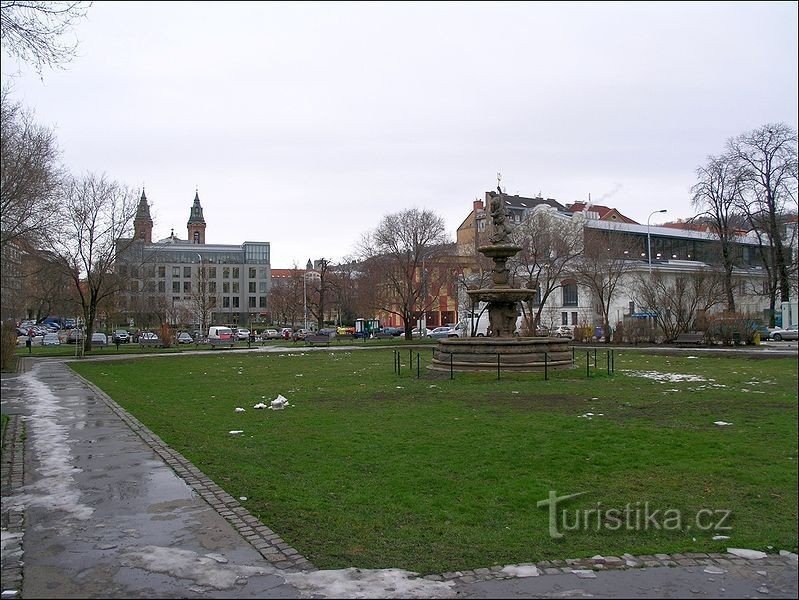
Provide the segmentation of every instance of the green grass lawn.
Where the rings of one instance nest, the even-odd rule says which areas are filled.
[[[216,353],[203,356],[73,364],[74,369],[98,385],[235,497],[246,496],[245,507],[322,569],[355,566],[366,568],[399,567],[426,573],[559,558],[664,552],[721,551],[728,547],[797,549],[797,363],[795,359],[696,358],[643,355],[616,351],[616,376],[608,377],[601,367],[587,380],[583,361],[572,371],[541,375],[456,374],[423,373],[420,380],[407,368],[408,352],[403,349],[403,375],[392,372],[393,351],[301,352],[288,354]],[[646,502],[661,528],[670,510],[681,511],[680,530],[615,527],[612,520],[589,518],[590,529],[566,531],[560,540],[548,536],[548,511],[535,505],[552,490],[561,495],[585,492],[562,505],[572,525],[577,510],[629,509],[643,516]],[[732,511],[725,531],[699,530],[694,520],[699,510]],[[630,374],[632,370],[699,375],[707,381],[662,382]],[[252,405],[274,399],[280,393],[293,405],[282,411],[254,410]],[[723,513],[703,513],[701,525],[722,519]],[[712,541],[716,534],[730,535],[730,541]]]

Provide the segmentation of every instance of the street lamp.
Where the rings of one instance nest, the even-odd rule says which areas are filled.
[[[649,269],[650,275],[652,270],[651,249],[650,224],[651,215],[652,216],[655,214],[662,213],[666,213],[668,209],[662,209],[654,211],[648,216],[647,223],[647,243],[648,249],[647,253],[648,259]]]
[[[204,278],[203,273],[203,260],[201,254],[197,253],[199,264],[197,288],[196,292],[197,296],[198,320],[198,325],[201,335],[205,327],[203,322],[204,318],[205,298],[206,289],[203,289],[203,282]]]
[[[307,273],[307,269],[303,276],[303,294],[304,316],[304,328],[307,332],[308,327],[307,310],[307,294],[306,287]]]

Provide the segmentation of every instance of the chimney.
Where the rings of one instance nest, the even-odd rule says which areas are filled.
[[[473,201],[473,210],[476,214],[480,211],[484,210],[484,204],[482,200],[477,199]]]

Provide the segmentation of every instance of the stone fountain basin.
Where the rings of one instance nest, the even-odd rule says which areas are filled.
[[[564,370],[572,367],[572,355],[569,345],[569,340],[564,338],[546,338],[532,337],[502,338],[483,337],[479,338],[453,338],[441,339],[435,349],[430,369],[440,371],[449,371],[451,360],[453,371],[496,371],[498,359],[501,371],[544,372],[545,366],[549,370]]]

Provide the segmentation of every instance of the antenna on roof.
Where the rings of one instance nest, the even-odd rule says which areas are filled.
[[[501,172],[497,172],[497,183],[498,181],[497,189],[500,194],[502,194],[501,185],[500,186],[502,177]]]

